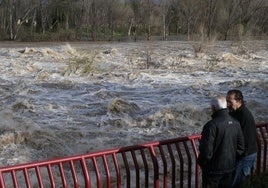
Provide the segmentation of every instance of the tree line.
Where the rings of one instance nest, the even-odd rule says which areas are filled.
[[[183,36],[187,39],[191,40],[196,39],[209,39],[228,40],[239,37],[248,36],[267,36],[268,30],[268,0],[0,0],[0,40],[42,41],[55,40],[113,40],[130,39],[137,40],[141,39],[146,40],[151,40],[153,36],[157,36],[164,40],[173,37]]]

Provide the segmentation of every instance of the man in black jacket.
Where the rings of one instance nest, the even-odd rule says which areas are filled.
[[[257,153],[257,138],[256,127],[254,118],[252,114],[245,105],[242,93],[240,90],[229,90],[226,97],[227,103],[227,105],[230,112],[230,115],[237,119],[239,121],[245,140],[244,139],[245,147],[245,151],[242,158],[238,161],[236,168],[233,185],[232,187],[241,187],[243,183],[249,176],[252,168],[256,159]]]
[[[210,188],[214,187],[225,188],[229,188],[232,183],[232,176],[235,169],[236,164],[236,160],[244,151],[244,140],[243,136],[239,122],[230,116],[227,109],[227,103],[225,97],[216,97],[211,100],[212,119],[204,125],[202,132],[202,136],[200,142],[199,150],[198,163],[201,167],[202,171],[202,184],[203,188]]]

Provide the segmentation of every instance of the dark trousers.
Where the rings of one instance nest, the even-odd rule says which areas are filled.
[[[214,174],[207,172],[204,170],[202,170],[202,188],[230,188],[232,184],[233,176],[233,172],[226,173],[222,174]]]

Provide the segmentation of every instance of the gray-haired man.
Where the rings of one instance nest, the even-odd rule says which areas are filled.
[[[203,128],[199,147],[200,153],[198,157],[198,163],[201,167],[202,171],[202,182],[203,188],[219,187],[224,188],[229,188],[232,183],[233,172],[235,169],[237,157],[243,154],[244,150],[244,141],[243,134],[239,122],[229,115],[227,108],[227,103],[225,97],[216,97],[211,100],[212,120],[206,123]]]

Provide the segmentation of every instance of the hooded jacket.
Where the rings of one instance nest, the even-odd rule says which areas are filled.
[[[200,142],[199,149],[200,153],[197,160],[202,169],[207,171],[212,174],[222,174],[232,172],[235,168],[237,158],[243,154],[244,150],[244,139],[242,131],[239,122],[229,115],[227,109],[223,109],[215,112],[212,116],[212,120],[211,120],[204,125],[202,132],[202,136]]]

